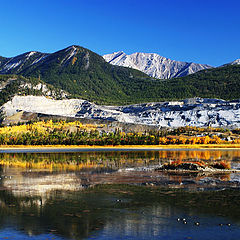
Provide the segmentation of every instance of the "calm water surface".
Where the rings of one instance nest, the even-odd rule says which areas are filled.
[[[239,173],[203,174],[173,174],[156,171],[154,170],[162,164],[171,161],[198,161],[217,162],[224,161],[228,163],[235,169],[240,169],[240,150],[224,150],[220,151],[188,150],[164,150],[162,151],[123,151],[40,153],[0,153],[0,239],[140,239],[207,239],[211,240],[220,239],[240,239],[240,178]]]

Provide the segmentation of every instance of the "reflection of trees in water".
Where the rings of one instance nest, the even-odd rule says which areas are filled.
[[[122,167],[145,166],[171,160],[197,160],[195,161],[204,160],[211,161],[222,160],[226,160],[228,161],[240,159],[240,150],[163,150],[161,151],[124,151],[88,152],[66,153],[0,153],[0,163],[31,168],[46,168],[50,169],[75,170],[86,168],[106,167],[118,169]]]
[[[107,222],[103,232],[108,236],[116,232],[122,236],[136,236],[142,239],[154,238],[154,236],[160,236],[164,233],[170,234],[177,229],[178,226],[173,227],[174,223],[176,223],[177,218],[182,218],[188,216],[192,220],[189,220],[188,225],[194,225],[194,221],[199,221],[199,218],[204,216],[204,220],[211,222],[210,218],[217,219],[214,221],[224,221],[215,223],[213,224],[225,223],[233,221],[240,225],[240,210],[238,206],[238,203],[240,199],[240,193],[238,189],[234,190],[199,192],[191,192],[168,189],[163,190],[151,189],[139,189],[135,195],[130,195],[133,203],[140,205],[140,201],[145,203],[144,208],[137,209],[133,207],[131,212],[129,212],[123,215],[118,219],[114,219],[113,221]],[[220,216],[225,219],[217,220]]]
[[[3,180],[5,176],[4,175],[4,166],[0,164],[0,190],[3,186]]]
[[[143,228],[147,231],[154,230],[148,223],[153,220],[153,226],[162,224],[163,219],[156,217],[162,215],[168,217],[172,216],[175,211],[186,211],[190,213],[196,213],[211,214],[215,216],[219,214],[230,217],[238,221],[240,214],[239,210],[240,194],[238,191],[230,190],[217,192],[191,193],[182,191],[167,190],[161,191],[156,188],[135,187],[127,186],[100,186],[95,193],[95,188],[91,190],[75,192],[52,191],[42,195],[31,196],[28,191],[15,196],[11,191],[0,190],[0,228],[11,225],[18,229],[22,229],[29,234],[39,234],[48,232],[55,229],[57,234],[75,239],[79,239],[90,236],[97,229],[122,229],[123,233],[129,231],[138,234]],[[146,151],[132,152],[128,151],[110,152],[58,153],[42,153],[0,154],[0,161],[19,162],[40,163],[44,162],[47,166],[53,163],[65,166],[76,166],[80,169],[95,169],[107,167],[113,169],[128,166],[143,166],[166,161],[170,159],[200,159],[204,160],[231,159],[240,159],[240,151],[237,150],[229,151],[212,150],[208,151],[169,151],[165,150],[163,151]],[[97,178],[102,183],[107,181],[106,175],[110,177],[109,182],[117,179],[106,173],[101,180],[101,174],[94,174],[89,170],[89,174],[83,175],[76,173],[76,181],[83,180],[95,182]],[[31,178],[29,182],[31,185],[31,179],[49,176],[49,172],[45,173],[36,173],[32,171],[21,175],[22,178]],[[135,216],[129,214],[130,209],[140,210],[147,206],[149,209],[148,214],[144,214],[137,212]],[[183,181],[183,176],[174,175],[171,180],[178,181]],[[56,180],[59,173],[51,173],[51,177]],[[4,176],[4,168],[0,164],[0,174]],[[0,180],[0,187],[4,188],[3,183],[6,180]],[[117,203],[115,199],[123,199],[123,201]],[[145,174],[140,180],[146,181]],[[77,168],[69,168],[65,170],[76,170]],[[139,173],[134,180],[135,182],[137,177],[141,177]],[[69,175],[70,180],[73,177]]]
[[[187,151],[183,150],[182,151],[176,150],[172,150],[174,151],[159,151],[159,158],[162,159],[173,159],[186,160],[190,159],[203,160],[223,160],[221,159],[228,160],[234,160],[232,159],[239,160],[240,158],[240,151],[238,150],[191,150]]]
[[[32,219],[32,218],[34,214],[35,218],[39,216],[40,212],[39,203],[41,203],[41,197],[16,197],[9,191],[4,190],[0,191],[0,199],[1,203],[0,208],[0,216],[1,225],[0,223],[1,228],[3,228],[7,226],[12,225],[18,229],[24,229],[26,233],[30,233],[35,231],[36,234],[40,234],[44,231],[41,229],[41,225],[40,224],[37,228],[36,223],[36,221]]]
[[[151,188],[147,187],[125,186],[116,186],[118,187],[113,186],[111,190],[113,193],[118,191],[124,193],[123,196],[132,200],[125,206],[128,207],[132,206],[135,210],[134,206],[144,206],[149,208],[152,212],[156,209],[158,209],[158,214],[150,213],[153,215],[161,215],[168,217],[172,216],[175,212],[184,211],[187,215],[202,214],[206,214],[210,216],[222,216],[227,217],[232,219],[240,224],[240,210],[239,206],[240,198],[240,193],[239,188],[234,189],[224,189],[216,191],[215,190],[201,191],[191,191],[180,189],[158,188],[155,187]]]
[[[91,152],[69,153],[20,153],[16,154],[2,153],[0,155],[0,162],[3,164],[12,165],[21,167],[34,168],[62,169],[65,170],[77,170],[85,168],[94,168],[99,167],[118,168],[124,165],[143,165],[147,164],[154,159],[154,160],[158,160],[158,153],[144,152],[118,152]],[[156,156],[153,158],[152,156]]]

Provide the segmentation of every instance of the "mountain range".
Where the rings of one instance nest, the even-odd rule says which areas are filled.
[[[144,53],[138,52],[128,55],[122,51],[118,51],[111,54],[107,54],[102,56],[107,62],[113,65],[131,68],[143,72],[149,76],[160,79],[168,79],[186,76],[197,72],[206,69],[214,68],[212,66],[205,64],[201,64],[190,62],[185,62],[172,60],[159,55],[155,53]],[[0,74],[17,74],[24,75],[29,72],[34,72],[34,68],[35,69],[40,67],[46,69],[50,67],[49,64],[54,62],[62,67],[66,67],[70,63],[75,64],[79,50],[83,50],[84,48],[74,45],[67,48],[51,54],[32,51],[10,58],[0,57]],[[231,65],[240,64],[240,58],[230,63],[224,65]],[[88,61],[89,53],[83,58]],[[89,61],[85,67],[85,70],[88,70]],[[62,61],[57,62],[56,59],[61,60]],[[85,49],[87,51],[91,51],[86,49]]]
[[[167,76],[170,77],[192,73],[193,69],[198,70],[203,66],[205,69],[186,76],[167,79],[160,79],[149,76],[145,73],[135,69],[126,67],[113,65],[104,60],[104,58],[108,60],[112,63],[110,55],[103,57],[85,48],[74,45],[51,54],[32,51],[10,58],[0,57],[0,99],[2,104],[7,101],[17,94],[26,95],[32,94],[37,95],[45,95],[57,98],[79,98],[100,104],[112,104],[117,105],[148,102],[154,102],[183,99],[187,98],[196,97],[219,98],[227,100],[240,98],[240,70],[239,59],[233,62],[217,68],[211,68],[207,65],[198,65],[191,63],[177,62],[161,57],[156,54],[151,54],[137,53],[129,56],[136,56],[135,60],[139,65],[143,64],[142,70],[148,62],[150,69],[155,69],[161,65],[156,59],[161,59],[164,64],[161,69],[167,68],[166,62],[169,62],[168,67],[173,70],[171,74],[166,69]],[[184,66],[185,63],[185,70],[180,70],[180,66]],[[43,91],[43,88],[52,89],[51,91]],[[123,53],[118,53],[116,57],[120,54],[128,59]]]
[[[162,57],[156,54],[148,54],[140,53],[132,54],[130,58],[122,52],[115,54],[116,58],[110,55],[101,56],[85,48],[74,45],[53,53],[43,53],[32,51],[10,58],[0,57],[0,112],[9,118],[24,112],[30,112],[54,115],[117,121],[122,122],[174,127],[183,126],[223,126],[240,127],[240,106],[239,101],[232,101],[216,100],[217,98],[227,100],[240,99],[240,59],[216,68],[205,65],[173,61]],[[165,79],[159,79],[156,74],[161,72]],[[112,63],[122,65],[129,63],[128,67],[113,65]],[[117,106],[105,106],[107,105],[119,105]]]
[[[166,58],[154,53],[141,53],[137,52],[130,55],[125,54],[122,50],[118,52],[115,52],[111,54],[103,55],[103,58],[108,62],[114,65],[127,67],[131,68],[136,69],[143,72],[152,77],[163,79],[167,79],[186,76],[192,74],[201,70],[212,68],[211,66],[204,64],[199,64],[191,62],[186,62],[176,61]]]

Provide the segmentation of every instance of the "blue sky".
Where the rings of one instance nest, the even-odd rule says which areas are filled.
[[[0,56],[9,57],[32,50],[46,52],[53,52],[74,44],[85,47],[101,55],[115,51],[122,50],[129,54],[135,52],[154,52],[166,57],[176,60],[203,63],[217,66],[240,58],[240,19],[239,14],[240,4],[239,0],[158,0],[9,0],[1,1],[0,10],[1,21],[0,28]]]

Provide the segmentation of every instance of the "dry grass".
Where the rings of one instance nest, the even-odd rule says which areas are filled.
[[[199,144],[191,145],[187,144],[183,144],[181,145],[120,145],[114,146],[110,145],[100,146],[80,145],[2,145],[0,146],[0,150],[9,149],[56,149],[63,148],[61,149],[67,148],[65,149],[70,148],[74,149],[75,148],[79,149],[80,148],[84,149],[88,148],[95,149],[125,149],[236,149],[240,148],[240,144]]]

